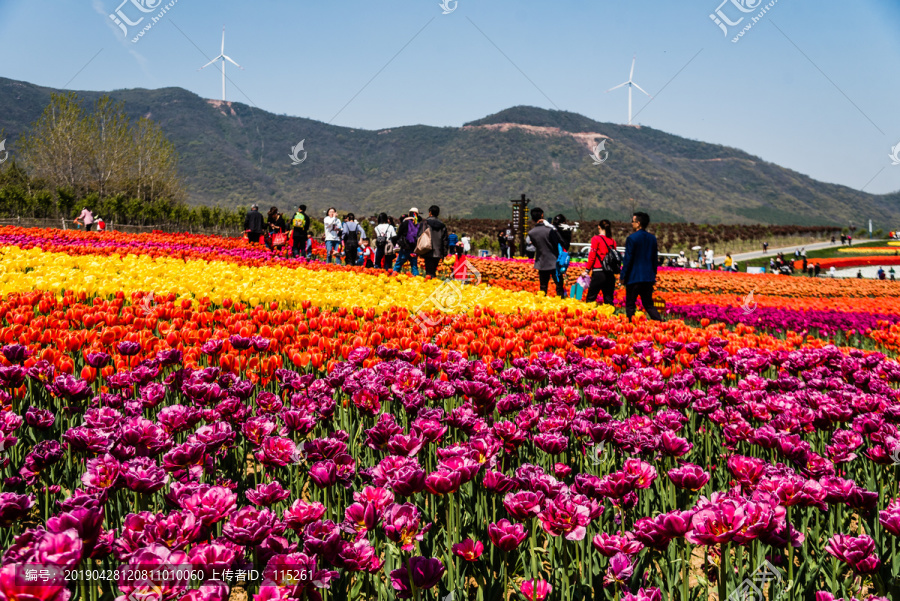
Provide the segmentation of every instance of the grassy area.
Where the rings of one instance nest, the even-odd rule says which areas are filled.
[[[838,241],[833,247],[817,250],[807,251],[807,257],[808,261],[813,261],[817,259],[822,259],[853,256],[851,254],[839,251],[841,245]],[[741,270],[745,271],[747,266],[756,267],[769,267],[769,259],[777,257],[777,252],[770,252],[767,256],[756,259],[741,262]],[[853,242],[852,248],[879,247],[883,247],[887,245],[888,240],[883,239],[859,243]],[[794,259],[793,252],[785,255],[786,260],[792,261]],[[896,249],[900,252],[900,246]],[[848,248],[845,244],[843,248]]]

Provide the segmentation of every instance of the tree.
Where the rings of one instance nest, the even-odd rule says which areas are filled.
[[[572,198],[572,205],[578,217],[579,221],[584,221],[587,210],[590,207],[593,194],[591,190],[585,187],[582,187],[577,189]]]
[[[90,148],[89,122],[74,92],[63,95],[54,94],[39,120],[30,126],[27,134],[18,142],[23,163],[30,176],[44,182],[51,188],[69,188],[79,195],[87,191],[87,184],[90,178],[89,158]]]

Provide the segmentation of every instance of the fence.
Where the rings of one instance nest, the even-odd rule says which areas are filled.
[[[187,226],[171,224],[161,225],[139,225],[117,224],[106,221],[106,231],[117,231],[125,233],[149,233],[155,230],[170,233],[184,233],[216,235],[226,237],[243,237],[243,230],[238,228],[231,228],[213,227],[209,228],[193,226]],[[16,217],[0,219],[0,226],[15,226],[29,228],[60,229],[66,230],[73,229],[81,229],[74,221],[62,219],[37,219]]]

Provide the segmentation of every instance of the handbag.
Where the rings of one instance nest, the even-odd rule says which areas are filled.
[[[424,228],[417,238],[414,253],[418,256],[422,256],[430,253],[433,251],[432,238],[432,230],[427,221],[424,224]]]
[[[622,261],[621,257],[616,248],[611,248],[603,238],[603,242],[607,249],[607,252],[602,261],[601,264],[603,270],[617,275],[620,274]]]
[[[273,235],[272,242],[273,246],[283,246],[286,242],[286,237],[284,233],[279,232]]]

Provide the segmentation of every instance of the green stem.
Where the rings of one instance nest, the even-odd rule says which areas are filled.
[[[719,601],[725,601],[727,598],[727,588],[728,560],[729,548],[727,543],[725,543],[720,546],[720,566],[718,587],[719,595]]]

